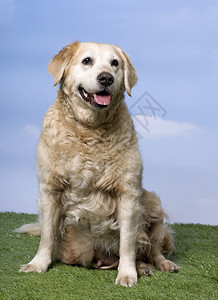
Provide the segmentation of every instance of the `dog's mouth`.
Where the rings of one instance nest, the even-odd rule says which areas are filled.
[[[80,87],[79,88],[79,92],[81,96],[85,101],[90,103],[92,107],[101,108],[107,108],[109,105],[111,101],[112,96],[106,90],[100,91],[102,92],[94,93],[92,94],[87,92],[84,88]]]

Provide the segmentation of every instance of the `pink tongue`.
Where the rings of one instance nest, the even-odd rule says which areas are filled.
[[[94,98],[96,102],[97,103],[101,105],[108,105],[110,104],[111,96],[112,95],[101,95],[93,94],[94,96]]]

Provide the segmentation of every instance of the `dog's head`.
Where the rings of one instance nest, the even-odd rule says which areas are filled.
[[[83,43],[75,42],[63,48],[52,60],[49,64],[48,71],[54,76],[54,86],[60,82],[61,82],[65,88],[66,93],[80,98],[81,105],[87,105],[95,110],[106,109],[114,104],[116,96],[121,93],[123,94],[125,89],[130,96],[131,94],[131,88],[136,84],[137,80],[136,72],[127,55],[123,52],[121,48],[112,45],[88,42],[89,43]]]

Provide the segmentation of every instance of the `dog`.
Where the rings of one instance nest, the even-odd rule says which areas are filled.
[[[37,161],[39,188],[38,208],[39,212],[39,223],[23,225],[17,232],[42,236],[36,256],[27,264],[22,266],[20,272],[46,272],[51,262],[52,253],[55,253],[56,258],[68,264],[105,269],[118,268],[118,274],[115,283],[122,286],[132,286],[137,283],[138,275],[150,275],[153,271],[153,266],[164,271],[177,272],[180,268],[162,255],[164,249],[169,255],[173,249],[173,243],[172,234],[163,221],[167,216],[161,206],[160,200],[155,193],[146,191],[142,186],[142,162],[138,147],[137,138],[133,123],[124,100],[124,91],[131,97],[131,90],[137,82],[136,71],[127,55],[119,46],[90,42],[85,43],[75,42],[63,48],[49,63],[48,70],[54,78],[54,87],[59,83],[59,87],[55,101],[44,117],[43,128],[38,146]]]

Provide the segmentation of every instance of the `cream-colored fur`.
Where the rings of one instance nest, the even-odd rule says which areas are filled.
[[[38,203],[40,223],[25,225],[18,232],[41,233],[41,241],[36,255],[29,264],[22,266],[21,271],[28,272],[45,272],[50,264],[53,251],[58,259],[70,264],[78,264],[100,268],[109,268],[118,266],[118,273],[116,283],[125,286],[133,286],[137,281],[137,274],[151,274],[151,269],[146,261],[151,263],[161,270],[177,271],[178,267],[173,263],[165,259],[161,253],[162,249],[172,252],[173,247],[171,234],[163,224],[165,214],[162,209],[159,198],[153,193],[149,193],[142,188],[142,163],[138,148],[137,139],[133,124],[124,101],[124,91],[131,95],[131,89],[137,82],[136,72],[128,57],[119,47],[106,44],[75,42],[63,48],[51,61],[48,69],[54,78],[54,85],[60,83],[60,87],[55,101],[44,117],[43,128],[38,147],[37,161],[39,184],[39,196]]]

